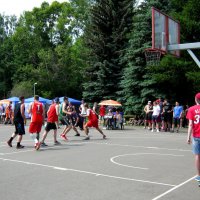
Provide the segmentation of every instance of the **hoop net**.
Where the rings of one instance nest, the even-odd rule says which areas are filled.
[[[158,66],[160,64],[161,52],[161,51],[153,49],[147,49],[145,50],[145,54],[146,62],[147,66]]]

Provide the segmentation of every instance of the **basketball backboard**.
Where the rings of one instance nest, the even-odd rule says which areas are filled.
[[[163,54],[168,53],[168,45],[179,44],[180,44],[180,23],[169,16],[163,13],[159,10],[153,7],[152,10],[152,49],[161,51]],[[176,56],[180,56],[180,50],[170,50],[169,53]]]

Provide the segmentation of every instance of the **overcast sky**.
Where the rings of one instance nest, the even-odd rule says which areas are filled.
[[[24,11],[30,11],[35,7],[40,7],[41,3],[45,1],[51,4],[54,0],[0,0],[0,12],[1,14],[10,15],[15,15],[19,17],[23,12]],[[56,1],[60,2],[64,2],[68,0],[56,0]]]
[[[45,1],[51,4],[54,0],[0,0],[0,12],[1,14],[10,15],[15,15],[19,17],[23,12],[24,11],[30,11],[35,7],[40,7],[42,3],[43,2]],[[65,2],[68,0],[57,0],[59,2]],[[138,0],[141,1],[143,0]]]

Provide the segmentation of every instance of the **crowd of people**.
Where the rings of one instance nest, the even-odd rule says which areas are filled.
[[[175,102],[175,105],[170,104],[168,100],[164,98],[164,102],[162,99],[158,99],[152,103],[150,100],[144,108],[145,115],[144,124],[144,129],[148,128],[152,132],[156,131],[158,132],[162,131],[169,132],[174,132],[176,127],[176,132],[179,132],[180,127],[186,127],[188,123],[186,117],[188,109],[188,106],[183,107],[185,106],[180,105],[178,101]]]
[[[116,108],[112,106],[107,106],[101,105],[99,109],[99,118],[103,125],[103,129],[122,129],[123,127],[124,120],[123,117],[124,114],[121,108]]]
[[[34,146],[36,150],[40,149],[40,145],[49,146],[44,142],[50,130],[54,130],[54,145],[60,145],[60,143],[57,139],[57,130],[59,125],[59,121],[65,126],[61,135],[60,136],[63,140],[67,140],[67,134],[72,128],[76,134],[75,136],[81,136],[77,129],[77,126],[84,130],[86,136],[83,140],[90,140],[89,131],[89,127],[94,127],[102,135],[103,139],[107,139],[101,128],[99,128],[99,118],[103,123],[103,124],[108,126],[111,121],[109,119],[115,119],[115,126],[119,126],[123,118],[123,114],[120,110],[108,107],[107,113],[105,106],[101,106],[97,114],[97,105],[96,103],[91,107],[83,101],[78,110],[69,102],[67,97],[64,97],[64,100],[60,105],[59,98],[54,99],[47,112],[47,120],[44,132],[40,141],[40,134],[42,126],[45,122],[45,109],[43,104],[39,102],[39,96],[34,96],[34,102],[30,104],[28,112],[31,114],[31,121],[29,127],[29,133],[34,143]],[[195,158],[195,164],[198,176],[195,179],[200,183],[200,93],[197,93],[195,97],[196,105],[185,109],[177,101],[173,107],[166,98],[163,102],[160,98],[152,103],[150,100],[144,108],[145,115],[144,128],[148,128],[152,132],[156,131],[159,132],[160,130],[174,132],[176,127],[176,132],[179,132],[179,128],[183,125],[184,118],[187,118],[188,131],[187,142],[189,145],[192,141],[193,151]],[[8,146],[12,148],[12,141],[17,135],[17,143],[16,148],[21,149],[25,147],[21,144],[25,130],[26,119],[25,114],[24,96],[20,96],[20,101],[16,103],[12,117],[15,127],[15,131],[7,142]]]

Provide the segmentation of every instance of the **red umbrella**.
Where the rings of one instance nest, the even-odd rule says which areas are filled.
[[[114,106],[121,106],[123,105],[119,102],[112,100],[105,100],[103,101],[102,101],[98,104],[101,105]]]

